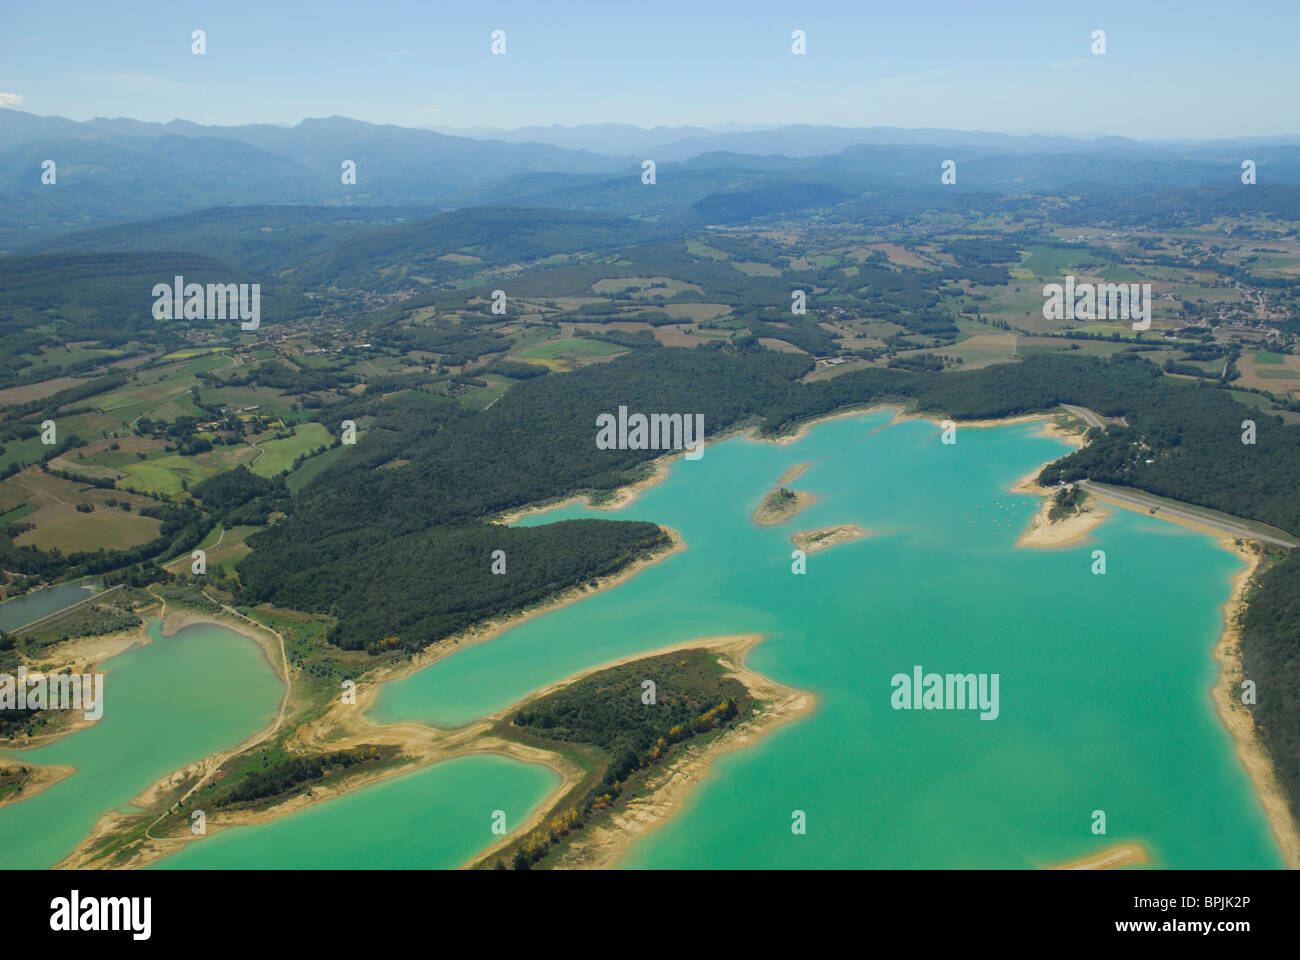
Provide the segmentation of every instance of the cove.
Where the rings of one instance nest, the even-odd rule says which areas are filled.
[[[132,798],[164,776],[219,750],[231,748],[274,721],[283,687],[259,646],[248,638],[216,624],[193,624],[164,637],[157,619],[147,625],[151,643],[131,648],[101,664],[105,686],[103,718],[92,727],[70,734],[38,749],[4,752],[8,759],[42,765],[70,765],[77,770],[33,797],[0,808],[0,868],[49,868],[67,855],[90,832],[99,816],[113,808],[127,809]]]
[[[311,806],[280,819],[257,825],[227,828],[190,844],[156,865],[161,869],[227,869],[250,868],[287,869],[455,869],[498,838],[491,833],[493,812],[504,811],[507,830],[512,830],[561,782],[558,774],[546,767],[491,754],[477,754],[450,759]]]

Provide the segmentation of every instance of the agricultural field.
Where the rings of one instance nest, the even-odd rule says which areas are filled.
[[[457,401],[470,409],[479,410],[484,409],[510,389],[512,382],[509,378],[488,374],[478,378],[486,381],[489,385],[485,387],[473,387],[456,397]]]
[[[25,510],[20,516],[11,518],[33,527],[14,537],[14,544],[67,553],[134,546],[148,542],[158,536],[159,520],[139,515],[139,508],[153,505],[151,499],[116,490],[97,488],[69,481],[47,474],[36,468],[29,468],[7,479],[3,485],[6,489],[5,504],[12,503],[15,497],[20,497]]]
[[[627,352],[627,348],[603,341],[584,338],[563,338],[554,340],[548,340],[518,352],[513,355],[527,362],[538,362],[555,371],[567,370],[586,362],[591,362]]]
[[[125,477],[118,481],[118,488],[159,495],[177,496],[187,487],[225,470],[251,463],[258,455],[256,449],[242,444],[234,446],[223,446],[195,456],[172,454],[137,462],[124,467]]]

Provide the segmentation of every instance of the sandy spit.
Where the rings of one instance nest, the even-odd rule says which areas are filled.
[[[1062,864],[1047,868],[1054,870],[1106,870],[1152,862],[1148,852],[1142,844],[1133,842],[1112,845],[1096,853]]]
[[[869,536],[869,532],[856,524],[842,524],[820,529],[799,532],[793,535],[790,540],[794,545],[808,554],[827,549],[833,546]]]

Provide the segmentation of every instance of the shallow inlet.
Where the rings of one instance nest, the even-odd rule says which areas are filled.
[[[147,629],[153,643],[134,647],[104,662],[104,713],[99,723],[34,750],[4,752],[6,758],[42,765],[71,765],[76,772],[36,795],[0,809],[0,868],[49,868],[68,854],[91,830],[101,813],[129,806],[131,799],[166,775],[221,749],[233,747],[273,721],[284,688],[257,643],[227,628],[211,624],[195,624],[162,638],[158,621],[151,620]]]

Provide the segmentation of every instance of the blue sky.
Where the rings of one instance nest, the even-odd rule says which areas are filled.
[[[696,2],[443,2],[222,0],[214,3],[6,0],[0,16],[0,100],[36,114],[72,117],[123,116],[160,122],[180,117],[202,123],[291,122],[334,114],[408,126],[470,127],[622,122],[640,125],[824,123],[1166,138],[1280,134],[1300,130],[1295,94],[1300,87],[1300,4],[1291,0],[1243,5],[1198,0],[1105,2],[959,0],[821,3]],[[793,56],[789,36],[796,27],[807,32],[807,56]],[[1108,54],[1090,55],[1092,30],[1106,30]],[[490,33],[506,30],[507,54],[491,56]],[[190,53],[192,30],[207,31],[207,55]]]

